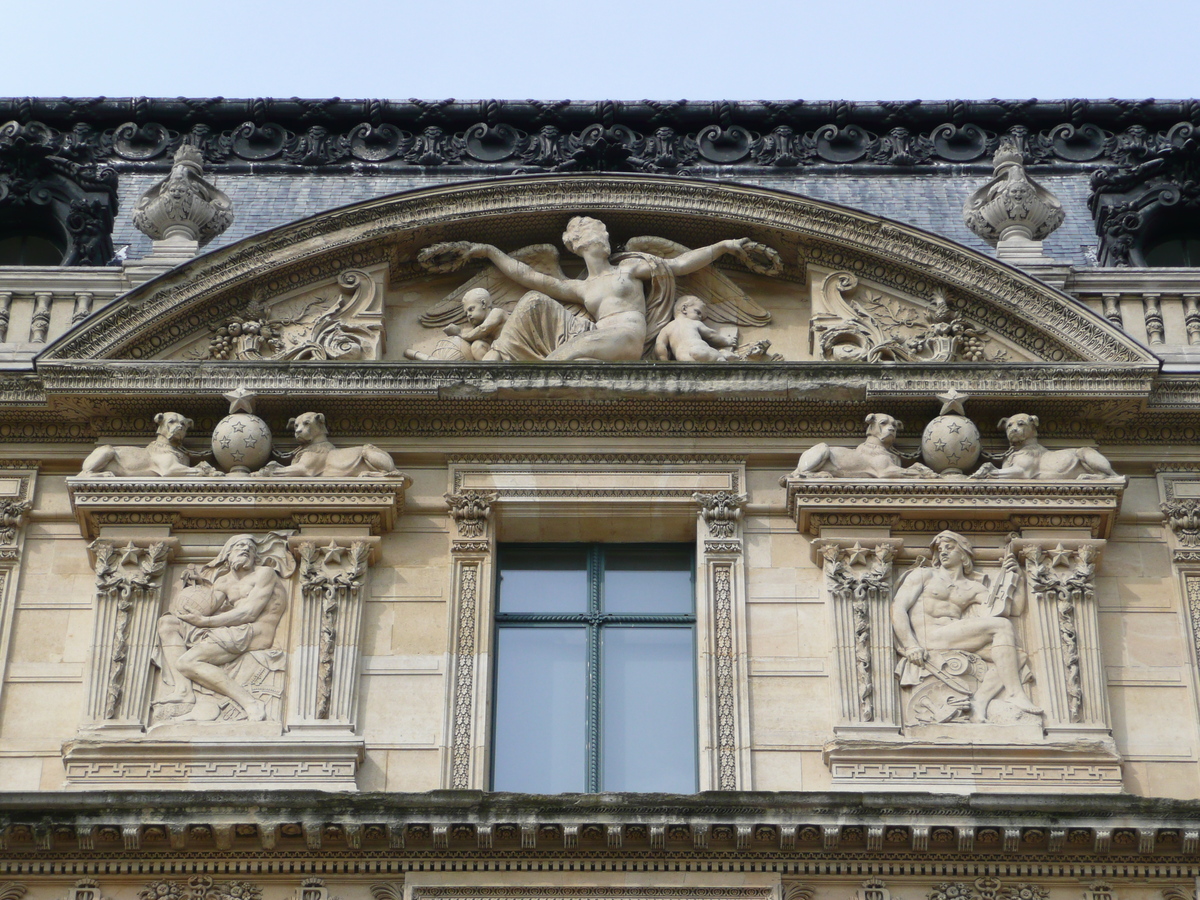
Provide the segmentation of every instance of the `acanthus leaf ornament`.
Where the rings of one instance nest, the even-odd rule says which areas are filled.
[[[839,271],[828,275],[815,295],[809,331],[810,350],[817,358],[844,362],[916,362],[935,363],[955,360],[1003,362],[1008,358],[1007,350],[992,347],[994,342],[987,332],[965,320],[950,303],[944,291],[935,289],[928,309],[922,311],[871,290],[864,290],[851,297],[859,289],[859,279],[849,272]]]
[[[708,528],[710,537],[727,539],[735,537],[738,524],[742,517],[742,509],[748,500],[747,496],[724,491],[713,493],[694,493],[693,498],[700,506],[701,514]]]
[[[455,521],[459,538],[476,539],[484,537],[486,533],[487,522],[491,515],[491,505],[497,498],[497,494],[488,492],[468,490],[444,495],[450,517]]]

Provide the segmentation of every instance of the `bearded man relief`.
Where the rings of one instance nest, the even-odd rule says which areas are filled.
[[[1043,712],[1030,698],[1025,686],[1031,678],[1023,651],[1018,646],[1018,621],[1026,609],[1020,567],[1013,553],[1005,552],[999,574],[994,582],[977,571],[974,548],[965,536],[949,530],[940,533],[931,541],[932,566],[921,564],[905,573],[895,591],[892,603],[892,623],[900,659],[896,671],[907,694],[908,724],[934,724],[959,721],[1008,725],[1041,716]]]
[[[723,241],[693,250],[660,237],[636,237],[627,242],[625,252],[613,254],[607,228],[600,220],[578,215],[570,220],[563,235],[563,246],[583,259],[586,270],[575,279],[562,272],[556,247],[538,244],[507,253],[490,244],[455,242],[430,246],[417,259],[429,272],[454,272],[476,258],[489,262],[484,270],[422,316],[423,326],[443,328],[448,338],[406,349],[409,359],[506,361],[577,360],[613,362],[653,359],[658,336],[674,315],[677,287],[707,302],[708,324],[763,326],[771,316],[711,266],[721,256],[733,255],[758,274],[775,275],[783,269],[777,252],[746,238]],[[740,360],[764,355],[765,346],[734,355]],[[723,336],[724,349],[737,350],[737,340]],[[713,362],[734,358],[713,354]],[[487,290],[487,303],[477,291]]]
[[[163,682],[170,691],[154,702],[155,720],[181,722],[200,722],[281,720],[281,703],[286,652],[276,646],[289,598],[287,579],[295,571],[295,561],[287,550],[286,535],[275,531],[261,537],[247,534],[232,535],[214,559],[198,569],[190,568],[183,576],[184,589],[178,593],[170,610],[157,623],[158,647],[155,661],[160,665]]]

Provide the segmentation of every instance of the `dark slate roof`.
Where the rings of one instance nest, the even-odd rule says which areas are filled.
[[[948,237],[982,252],[992,253],[991,247],[964,228],[961,209],[969,193],[986,181],[987,175],[915,174],[881,174],[873,175],[797,173],[774,175],[739,173],[722,179],[796,193],[877,214]],[[211,180],[234,200],[235,222],[206,248],[214,249],[277,226],[341,206],[402,191],[457,181],[450,172],[426,175],[311,173],[261,175],[231,174],[211,176]],[[1064,263],[1090,265],[1083,248],[1093,246],[1096,240],[1087,206],[1088,182],[1085,174],[1037,176],[1039,181],[1059,198],[1066,211],[1066,221],[1045,243],[1045,254]],[[163,176],[158,174],[123,174],[120,179],[120,208],[113,236],[116,247],[128,244],[127,258],[137,259],[150,252],[150,239],[133,228],[130,212],[143,192]]]

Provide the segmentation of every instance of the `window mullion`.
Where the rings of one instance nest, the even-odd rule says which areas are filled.
[[[602,585],[603,575],[601,546],[593,546],[589,552],[588,643],[587,702],[587,783],[589,792],[600,791],[601,685],[600,658],[601,648]]]

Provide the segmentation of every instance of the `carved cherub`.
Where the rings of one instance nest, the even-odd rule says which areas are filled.
[[[485,288],[477,288],[469,291],[462,297],[462,305],[468,321],[473,327],[465,329],[454,323],[445,326],[443,332],[450,336],[457,336],[471,343],[471,352],[474,359],[484,360],[491,349],[491,344],[499,335],[509,317],[509,313],[505,310],[495,306],[490,292]]]
[[[673,320],[665,325],[657,337],[655,347],[655,357],[660,360],[670,360],[702,362],[723,362],[738,358],[732,351],[737,342],[726,337],[702,322],[707,306],[700,298],[690,295],[684,295],[675,302]]]
[[[997,427],[1004,431],[1010,443],[1010,448],[1003,461],[1001,469],[987,462],[971,477],[1010,479],[1062,479],[1093,480],[1122,477],[1114,471],[1106,458],[1096,450],[1088,447],[1052,450],[1042,446],[1038,440],[1037,430],[1039,423],[1039,417],[1023,413],[1001,419]]]
[[[838,447],[823,443],[816,444],[801,455],[796,470],[788,477],[827,478],[885,478],[908,477],[937,477],[937,472],[919,463],[903,468],[901,457],[893,448],[896,435],[902,426],[901,422],[886,414],[874,413],[866,416],[866,439],[855,448]]]
[[[194,421],[174,411],[156,414],[157,435],[154,441],[144,448],[107,445],[97,446],[84,462],[81,476],[100,477],[163,477],[222,476],[221,472],[205,461],[192,465],[191,454],[181,445],[189,429],[194,426]]]
[[[289,420],[288,427],[292,429],[299,446],[292,455],[290,466],[274,461],[269,462],[254,475],[265,477],[380,477],[400,475],[390,454],[369,443],[356,447],[336,448],[328,439],[328,433],[324,415],[316,412],[308,412]]]

